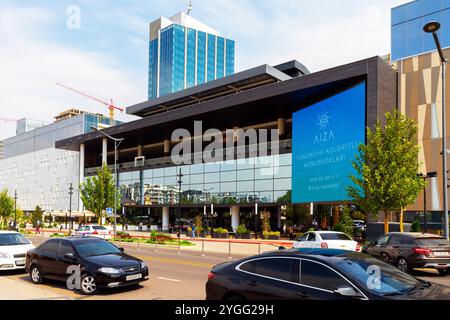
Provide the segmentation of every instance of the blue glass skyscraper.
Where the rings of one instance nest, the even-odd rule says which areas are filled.
[[[207,82],[227,76],[235,72],[235,42],[219,35],[217,31],[205,25],[184,13],[180,13],[168,19],[161,17],[150,24],[149,69],[148,98],[153,99]]]
[[[391,24],[391,40],[392,60],[397,61],[409,57],[418,55],[436,50],[436,46],[432,37],[424,32],[423,28],[426,23],[433,21],[438,21],[442,26],[439,35],[443,47],[450,47],[450,0],[416,0],[392,9]]]

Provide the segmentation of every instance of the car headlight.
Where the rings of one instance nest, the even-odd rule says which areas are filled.
[[[145,262],[141,261],[140,263],[141,269],[147,268],[146,267],[146,266]]]
[[[8,253],[6,253],[0,252],[0,258],[3,259],[12,259],[12,255]]]
[[[99,272],[107,274],[120,274],[121,272],[120,270],[113,268],[103,267],[105,268],[102,268],[98,269]]]

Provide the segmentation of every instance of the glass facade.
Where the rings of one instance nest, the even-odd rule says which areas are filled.
[[[197,164],[187,166],[162,168],[122,173],[119,174],[119,183],[126,202],[132,204],[149,206],[154,205],[172,205],[178,203],[179,191],[177,183],[177,174],[181,168],[183,176],[182,181],[181,198],[182,204],[247,204],[256,201],[263,203],[284,203],[291,200],[286,198],[290,193],[292,181],[292,154],[283,154],[285,155],[262,157],[213,163]]]
[[[198,85],[233,74],[235,69],[235,41],[176,24],[173,24],[160,30],[159,37],[150,41],[149,48],[149,63],[148,98],[152,99]]]
[[[216,36],[212,35],[208,35],[207,52],[208,57],[207,62],[207,81],[210,81],[215,80],[215,68],[216,56],[215,52],[216,42]]]
[[[217,49],[216,70],[216,79],[223,78],[225,73],[224,66],[225,68],[225,39],[221,37],[217,37]]]
[[[226,76],[227,76],[234,73],[235,71],[235,41],[228,39],[226,41]]]
[[[199,31],[198,30],[197,37],[198,37],[197,42],[198,49],[197,54],[197,84],[199,85],[205,83],[206,67],[206,33]]]
[[[443,47],[450,47],[450,0],[417,0],[392,9],[391,22],[391,42],[392,60],[395,61],[409,57],[436,50],[436,47],[432,36],[423,31],[423,26],[427,23],[433,21],[441,22],[441,29],[438,33]]]
[[[152,99],[157,97],[157,83],[158,61],[158,39],[156,39],[150,42],[149,51],[149,83],[148,85],[149,99]]]
[[[195,76],[196,72],[195,68],[196,46],[196,31],[192,29],[188,29],[187,38],[187,59],[186,74],[187,80],[186,78],[187,83],[186,83],[188,88],[191,87],[195,86]]]
[[[160,48],[161,55],[160,56],[160,64],[159,85],[160,95],[164,95],[168,94],[172,92],[173,74],[173,39],[174,37],[173,26],[169,27],[161,31]]]

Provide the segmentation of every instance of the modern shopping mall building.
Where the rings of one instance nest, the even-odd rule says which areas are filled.
[[[118,182],[122,191],[126,216],[142,217],[151,225],[159,225],[166,231],[175,221],[180,200],[183,220],[204,214],[213,220],[213,225],[236,229],[241,222],[253,227],[255,207],[259,215],[268,211],[272,230],[281,228],[281,207],[292,202],[305,204],[316,203],[338,204],[348,199],[344,188],[350,183],[348,176],[353,173],[351,163],[359,144],[365,142],[365,125],[371,127],[397,104],[397,74],[386,61],[378,57],[311,74],[299,61],[292,61],[276,66],[264,65],[204,84],[129,107],[126,112],[143,118],[103,130],[107,135],[125,139],[115,154],[113,143],[100,132],[93,132],[57,141],[56,148],[72,151],[79,151],[82,162],[79,175],[85,178],[95,175],[102,163],[107,163],[113,171],[115,155],[118,159]],[[215,139],[220,142],[213,151],[214,162],[204,161],[204,153],[213,140],[201,136],[211,128],[220,133]],[[174,153],[179,156],[179,136],[172,134],[178,130],[191,137],[183,154],[184,163],[174,163]],[[226,135],[226,131],[240,128],[243,134]],[[180,193],[177,175],[180,169],[183,174]],[[257,140],[251,138],[251,132],[257,133]],[[263,139],[265,131],[270,141]]]

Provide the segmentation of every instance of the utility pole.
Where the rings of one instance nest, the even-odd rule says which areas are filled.
[[[72,230],[73,226],[72,219],[72,197],[74,193],[73,190],[74,190],[73,185],[74,184],[70,183],[69,192],[69,227],[70,227],[69,231]]]
[[[16,230],[17,226],[17,200],[18,198],[17,191],[16,189],[14,195],[15,205],[15,209],[14,222],[13,227],[14,225],[14,230]]]

